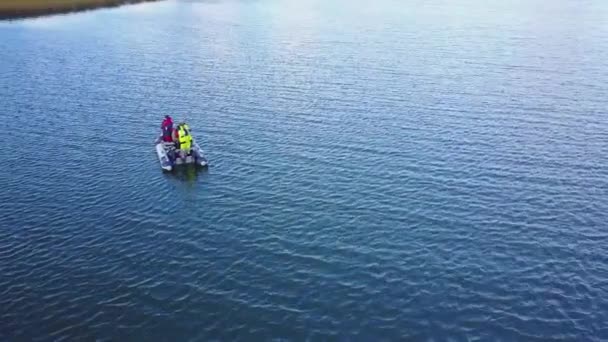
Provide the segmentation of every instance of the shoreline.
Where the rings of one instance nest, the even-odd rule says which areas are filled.
[[[104,8],[118,7],[124,5],[147,2],[160,1],[158,0],[9,0],[5,0],[0,3],[0,20],[14,20],[39,17],[52,15],[65,14]]]

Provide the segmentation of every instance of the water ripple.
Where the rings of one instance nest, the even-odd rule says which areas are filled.
[[[296,3],[175,1],[0,24],[0,93],[7,132],[26,133],[28,140],[5,138],[6,154],[0,166],[0,340],[336,340],[573,340],[600,341],[608,339],[608,259],[605,255],[608,194],[606,88],[606,3],[593,0],[581,5],[567,0],[541,4],[547,16],[540,19],[536,1],[452,5],[436,0],[415,5],[382,1],[372,7],[312,0]],[[207,171],[160,172],[153,148],[160,118],[167,113],[188,121],[213,163]]]

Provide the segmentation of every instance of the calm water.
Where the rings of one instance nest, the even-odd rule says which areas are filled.
[[[608,4],[605,0],[429,1],[288,1],[173,1],[0,24],[0,116],[4,129],[0,167],[0,340],[205,340],[209,338],[255,340],[281,338],[300,340],[445,340],[513,340],[558,339],[596,341],[608,339],[608,21]],[[152,144],[164,113],[187,119],[213,163],[208,171],[162,174]]]

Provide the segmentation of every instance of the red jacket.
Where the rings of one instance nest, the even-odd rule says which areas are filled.
[[[170,118],[166,118],[162,121],[161,128],[162,129],[163,129],[168,126],[172,126],[173,124],[172,119]]]
[[[162,122],[161,127],[162,131],[163,141],[167,142],[171,142],[172,141],[172,137],[173,123],[171,118],[165,118]]]

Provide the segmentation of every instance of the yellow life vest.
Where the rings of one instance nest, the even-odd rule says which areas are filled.
[[[187,150],[191,149],[192,142],[192,138],[190,134],[188,125],[185,124],[183,125],[178,126],[178,130],[180,149]]]

